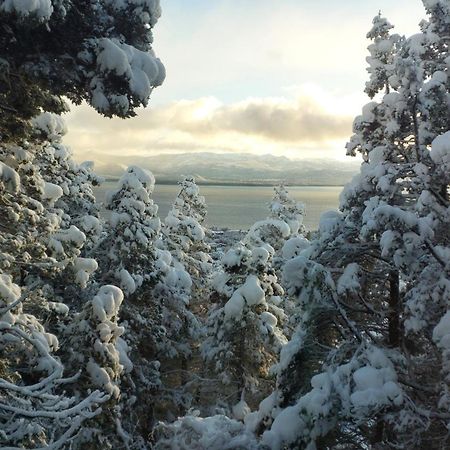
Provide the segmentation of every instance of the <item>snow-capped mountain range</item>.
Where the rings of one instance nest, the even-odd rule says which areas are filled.
[[[102,155],[95,155],[97,173],[108,178],[115,178],[121,176],[124,170],[130,165],[136,165],[153,172],[159,182],[169,182],[179,180],[183,175],[195,176],[198,183],[268,184],[284,181],[290,184],[305,185],[342,185],[349,181],[358,170],[359,161],[317,160],[294,160],[283,156],[265,155],[257,155],[246,153],[229,153],[223,154],[205,152],[201,153],[190,153],[143,156],[129,155],[120,157],[108,158]]]

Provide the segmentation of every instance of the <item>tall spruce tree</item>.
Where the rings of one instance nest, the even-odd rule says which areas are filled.
[[[448,246],[448,179],[437,166],[448,158],[449,101],[448,67],[443,61],[448,60],[449,3],[437,0],[424,2],[430,20],[421,24],[422,32],[407,39],[388,36],[388,21],[377,17],[369,35],[372,39],[370,65],[371,80],[365,87],[370,96],[381,93],[381,99],[366,105],[354,124],[355,133],[347,147],[350,154],[361,153],[364,161],[359,175],[345,188],[341,198],[341,213],[328,213],[322,218],[318,236],[307,250],[287,263],[284,274],[289,288],[300,300],[300,322],[294,337],[282,352],[278,378],[278,388],[271,400],[273,407],[259,416],[260,424],[268,429],[261,440],[271,448],[324,448],[361,447],[444,448],[448,443],[445,419],[447,351],[445,341],[448,331],[447,301],[449,297]]]

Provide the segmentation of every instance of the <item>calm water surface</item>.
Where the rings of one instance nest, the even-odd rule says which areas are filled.
[[[207,221],[210,226],[225,227],[235,229],[248,229],[253,223],[266,217],[268,213],[268,206],[273,196],[273,187],[247,186],[200,186],[200,192],[205,197],[208,207],[208,216]],[[320,216],[323,212],[338,208],[338,196],[342,190],[341,186],[297,186],[288,188],[291,197],[304,203],[306,207],[305,227],[309,230],[317,229]],[[153,199],[159,207],[159,214],[161,218],[165,218],[178,191],[178,185],[160,185],[156,184]],[[115,188],[116,182],[106,182],[94,191],[99,202],[103,201],[105,192]]]

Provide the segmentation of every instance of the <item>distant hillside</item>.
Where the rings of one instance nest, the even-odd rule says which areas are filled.
[[[176,181],[184,175],[195,176],[198,183],[267,184],[272,184],[283,180],[289,184],[304,185],[342,185],[348,182],[358,170],[359,162],[355,161],[347,162],[342,162],[335,160],[292,160],[288,158],[269,155],[257,155],[242,153],[238,154],[232,153],[222,154],[206,153],[190,153],[148,156],[133,156],[113,157],[112,161],[102,161],[102,156],[96,156],[96,171],[100,174],[107,177],[117,177],[121,175],[126,167],[133,164],[151,170],[160,182]]]

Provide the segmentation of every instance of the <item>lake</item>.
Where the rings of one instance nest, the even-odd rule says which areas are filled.
[[[208,216],[207,221],[209,226],[224,227],[234,229],[248,229],[255,222],[268,216],[268,206],[273,196],[273,187],[267,186],[230,186],[208,185],[200,187],[200,192],[205,197],[208,208]],[[338,197],[342,190],[342,186],[293,186],[287,188],[291,197],[304,203],[306,208],[306,215],[304,223],[308,230],[317,230],[320,216],[325,211],[338,209]],[[154,201],[159,207],[159,214],[162,219],[166,216],[178,190],[178,185],[156,184],[153,196]],[[108,181],[94,190],[98,201],[103,202],[106,191],[113,189],[117,183]]]

